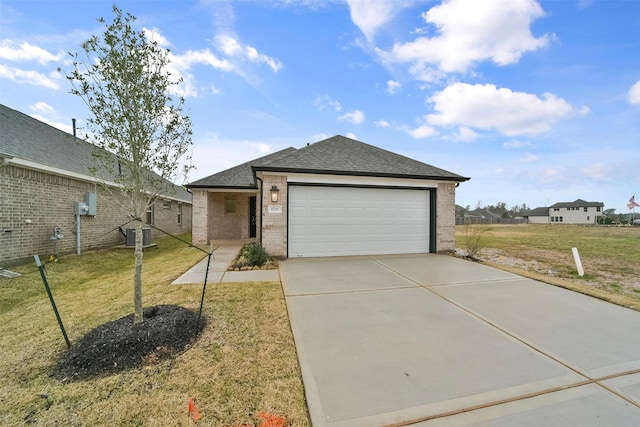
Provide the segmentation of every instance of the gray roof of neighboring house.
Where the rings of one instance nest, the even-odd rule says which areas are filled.
[[[498,214],[494,212],[488,210],[484,208],[477,208],[467,213],[467,216],[486,218],[499,218],[502,217]]]
[[[572,202],[560,202],[550,206],[550,208],[558,208],[579,207],[604,207],[604,203],[600,202],[588,202],[582,199],[578,199]]]
[[[363,176],[402,178],[430,179],[460,182],[470,179],[456,174],[365,143],[338,135],[309,145],[299,149],[289,148],[218,173],[191,183],[186,187],[233,188],[257,188],[253,176],[253,171],[263,171]]]
[[[268,155],[242,164],[187,184],[188,188],[242,188],[255,189],[257,188],[252,169],[253,166],[265,164],[297,151],[294,147],[290,147]]]
[[[96,146],[20,112],[0,104],[0,156],[5,155],[29,161],[49,167],[93,178],[90,168],[95,165],[93,154],[97,148]],[[166,196],[170,198],[174,197],[181,200],[192,201],[192,196],[187,190],[179,186],[174,186],[175,194]]]
[[[520,213],[523,217],[538,216],[549,216],[549,208],[547,207],[537,207],[537,208],[524,212]]]

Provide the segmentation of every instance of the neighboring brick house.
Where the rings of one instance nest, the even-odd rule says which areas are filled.
[[[523,215],[529,224],[597,224],[598,218],[604,215],[604,203],[600,202],[588,202],[582,199],[578,199],[572,202],[560,202],[548,207],[540,207],[530,211]]]
[[[75,205],[79,202],[95,203],[95,213],[80,216],[80,251],[125,243],[125,238],[118,228],[130,219],[116,199],[98,185],[89,170],[92,165],[95,146],[10,108],[0,104],[0,266],[31,260],[34,254],[46,255],[54,253],[54,249],[59,254],[76,252],[78,247]],[[170,233],[177,234],[191,231],[191,195],[186,189],[167,184],[173,188],[161,199],[157,200],[145,220]],[[63,237],[54,241],[52,237],[57,227]],[[153,235],[162,234],[154,230]]]
[[[339,135],[297,149],[289,148],[201,179],[186,185],[193,191],[193,243],[204,244],[216,240],[256,238],[273,256],[296,257],[398,253],[416,253],[454,251],[455,206],[455,187],[469,178]]]

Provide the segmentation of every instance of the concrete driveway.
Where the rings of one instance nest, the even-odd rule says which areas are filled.
[[[279,265],[313,426],[344,427],[402,425],[437,426],[623,426],[640,425],[640,313],[576,293],[453,257],[427,254],[423,255],[290,259]]]

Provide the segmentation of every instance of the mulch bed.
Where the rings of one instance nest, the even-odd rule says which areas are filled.
[[[112,374],[126,370],[153,364],[166,359],[174,357],[184,351],[195,339],[204,326],[204,319],[201,319],[199,328],[196,324],[198,314],[185,308],[173,305],[160,305],[145,309],[143,313],[144,321],[138,325],[133,325],[133,314],[121,318],[98,326],[72,345],[63,355],[53,370],[52,376],[64,382],[71,382],[88,378]]]

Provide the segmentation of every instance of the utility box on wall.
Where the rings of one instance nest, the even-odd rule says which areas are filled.
[[[87,210],[86,215],[95,216],[97,212],[97,197],[96,193],[91,192],[87,192],[86,194],[85,192],[85,202],[87,206]]]

